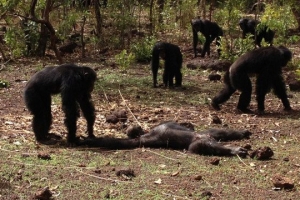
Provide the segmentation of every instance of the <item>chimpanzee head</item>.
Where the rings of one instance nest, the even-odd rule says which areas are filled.
[[[279,46],[278,48],[280,51],[284,59],[282,59],[282,67],[286,66],[288,62],[292,59],[292,52],[287,48],[283,46]]]
[[[200,31],[201,32],[203,28],[203,22],[199,19],[193,19],[191,22],[192,27],[194,32],[199,32]]]
[[[87,92],[91,93],[93,91],[94,87],[94,82],[96,81],[97,77],[97,75],[94,70],[88,67],[83,67],[83,74],[84,82],[83,80],[84,87],[87,91]]]
[[[250,19],[244,18],[239,21],[239,25],[242,30],[246,30],[247,28],[247,24],[249,20]]]

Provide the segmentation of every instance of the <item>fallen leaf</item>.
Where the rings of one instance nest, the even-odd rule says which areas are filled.
[[[159,179],[153,182],[156,184],[161,184],[162,182],[163,181],[159,178]]]

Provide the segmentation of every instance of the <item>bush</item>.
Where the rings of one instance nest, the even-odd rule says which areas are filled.
[[[130,48],[131,50],[135,56],[137,62],[148,62],[151,60],[152,56],[152,49],[156,41],[155,38],[150,36],[151,37],[143,38],[143,40],[140,40],[134,43],[133,42]]]
[[[122,53],[116,55],[115,58],[116,62],[120,67],[120,69],[125,71],[125,70],[129,68],[130,65],[134,62],[135,58],[135,56],[131,53],[130,52],[128,55],[127,50],[124,49],[124,50],[120,52]]]

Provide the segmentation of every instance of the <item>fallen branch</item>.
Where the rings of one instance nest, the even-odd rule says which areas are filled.
[[[239,155],[236,155],[241,162],[248,168],[249,168],[254,171],[256,170],[254,169],[249,166],[241,159]]]
[[[130,109],[127,104],[120,91],[121,90],[118,90],[120,95],[122,99],[125,104],[125,105],[133,117],[136,121],[138,125],[142,127],[140,123],[139,122]]]
[[[147,149],[144,150],[160,156],[166,158],[170,160],[177,161],[179,160],[177,159],[171,158],[163,155]]]
[[[82,170],[75,169],[76,171],[85,175],[96,178],[101,180],[110,181],[117,183],[118,182],[128,183],[132,183],[134,182],[124,181],[114,179],[106,178],[105,178],[97,176],[80,171]]]

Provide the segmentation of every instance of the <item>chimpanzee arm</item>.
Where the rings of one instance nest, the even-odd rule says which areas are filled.
[[[234,130],[230,129],[209,129],[209,130],[202,132],[206,134],[207,134],[213,138],[217,141],[226,141],[239,140],[247,138],[249,138],[252,133],[247,130],[239,131]]]
[[[61,92],[62,94],[62,108],[65,114],[65,124],[67,128],[68,132],[68,134],[67,139],[68,143],[74,143],[76,140],[76,132],[77,128],[76,126],[76,122],[80,114],[78,105],[76,101],[75,94],[71,91],[67,89],[65,89]]]
[[[206,52],[209,57],[210,53],[210,45],[213,40],[210,35],[204,35],[205,37],[205,42],[203,46],[202,52],[201,53],[201,57],[204,57]]]
[[[153,77],[153,87],[157,87],[157,77],[159,65],[159,50],[155,45],[152,51],[152,57],[151,66]]]
[[[90,94],[86,94],[79,100],[79,104],[85,118],[87,122],[87,130],[89,137],[95,137],[93,133],[93,127],[95,120],[95,109],[93,104],[91,100],[91,96]]]
[[[225,85],[223,89],[212,99],[212,104],[211,102],[212,107],[216,110],[220,110],[220,108],[219,104],[221,104],[227,101],[236,90],[236,89],[231,85],[229,75],[229,71],[226,71],[224,75],[224,85]]]
[[[197,31],[196,29],[195,31],[193,27],[193,44],[194,57],[197,57],[197,49],[196,49],[198,42],[198,36]]]
[[[219,143],[212,140],[196,140],[190,145],[188,151],[192,153],[203,155],[208,155],[225,156],[240,155],[238,156],[245,157],[247,154],[247,150],[241,147],[233,146],[225,146]]]

